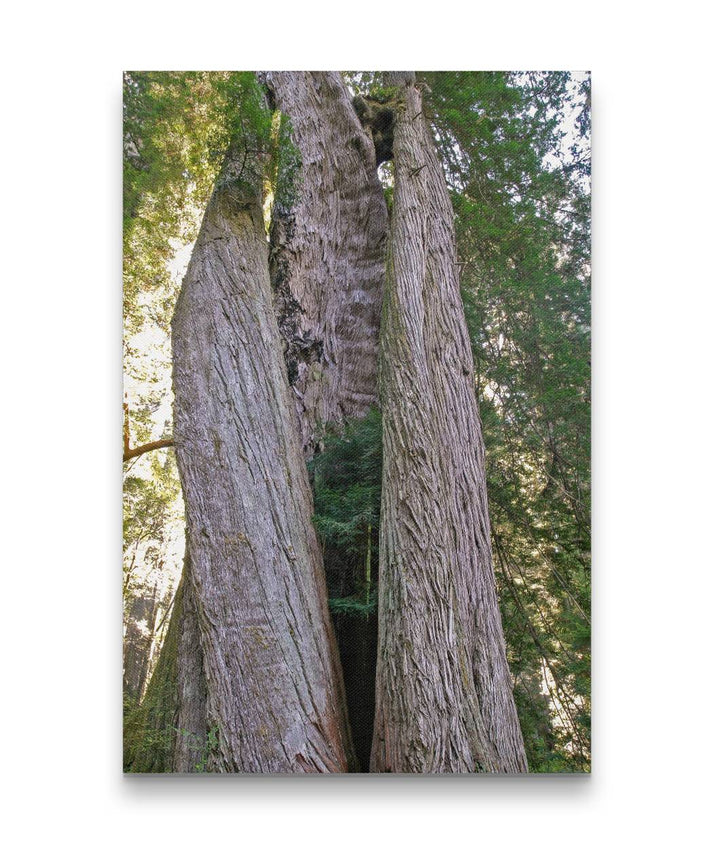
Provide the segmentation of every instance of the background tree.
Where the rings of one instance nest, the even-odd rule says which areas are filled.
[[[377,173],[373,143],[364,133],[340,73],[270,72],[263,77],[283,118],[279,122],[278,159],[270,235],[272,281],[276,312],[284,344],[285,359],[299,417],[304,453],[308,459],[321,449],[326,425],[340,426],[349,420],[363,417],[377,401],[377,373],[380,318],[388,217],[383,192]]]

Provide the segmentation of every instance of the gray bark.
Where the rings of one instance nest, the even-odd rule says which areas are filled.
[[[451,203],[429,125],[423,115],[420,94],[411,79],[398,89],[398,109],[394,135],[395,185],[382,320],[380,386],[383,421],[384,460],[380,560],[379,631],[375,725],[371,769],[380,772],[523,772],[527,765],[513,697],[493,573],[484,467],[484,449],[473,387],[473,364],[459,288]]]
[[[183,773],[204,771],[207,760],[207,694],[203,669],[203,660],[198,619],[198,612],[190,582],[189,549],[186,554],[183,576],[177,592],[175,607],[181,613],[177,654],[177,734],[174,748],[173,771]]]
[[[285,357],[301,428],[304,456],[311,458],[327,424],[363,416],[377,400],[377,371],[381,298],[388,216],[382,188],[376,173],[374,147],[354,111],[348,92],[338,72],[268,72],[264,77],[279,108],[291,121],[290,139],[297,155],[295,165],[282,161],[273,213],[271,271],[279,327],[286,344]]]
[[[347,770],[350,752],[341,680],[332,638],[320,552],[311,522],[312,501],[283,359],[280,338],[273,312],[257,162],[251,157],[230,160],[209,203],[182,288],[173,321],[176,455],[186,502],[192,592],[196,603],[207,692],[207,726],[217,729],[219,742],[213,769],[229,772],[337,772]]]

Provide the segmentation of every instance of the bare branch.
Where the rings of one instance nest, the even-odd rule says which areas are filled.
[[[123,453],[123,462],[126,462],[147,452],[162,448],[172,447],[175,441],[171,438],[167,438],[148,443],[132,449],[126,446]]]

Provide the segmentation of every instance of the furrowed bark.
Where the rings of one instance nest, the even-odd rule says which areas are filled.
[[[203,660],[198,620],[198,613],[189,579],[190,575],[188,550],[186,552],[184,571],[176,597],[175,607],[180,613],[179,636],[177,647],[177,734],[174,747],[173,771],[183,773],[204,772],[208,763],[207,706],[205,679],[203,671]]]
[[[321,556],[311,522],[312,502],[272,304],[258,165],[253,156],[230,158],[209,203],[181,291],[173,321],[176,454],[186,503],[192,594],[196,604],[206,684],[208,729],[217,730],[218,745],[211,762],[212,769],[227,772],[345,772],[350,752],[341,681],[332,642]]]
[[[380,772],[450,773],[455,772],[524,772],[527,765],[514,702],[496,593],[492,563],[481,429],[472,383],[473,365],[458,283],[452,208],[430,128],[423,115],[420,94],[407,75],[399,88],[394,138],[395,185],[381,335],[380,391],[383,417],[384,460],[380,560],[379,635],[375,725],[371,769]]]
[[[280,330],[286,345],[285,358],[300,423],[305,458],[313,457],[326,425],[362,416],[377,399],[377,373],[381,296],[384,273],[384,250],[388,224],[387,205],[376,173],[374,144],[363,130],[339,72],[268,72],[264,77],[279,109],[291,120],[290,140],[296,156],[281,160],[271,230],[271,273]]]

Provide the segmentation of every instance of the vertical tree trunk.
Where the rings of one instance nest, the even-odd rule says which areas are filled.
[[[172,769],[176,732],[177,688],[177,649],[179,633],[179,611],[173,608],[161,651],[140,705],[133,710],[125,711],[123,735],[124,749],[123,769],[130,773],[165,773]]]
[[[271,235],[271,275],[280,330],[286,344],[285,358],[300,423],[304,456],[312,457],[326,424],[363,416],[377,399],[377,371],[381,298],[388,219],[387,208],[376,170],[374,147],[355,114],[348,91],[338,72],[269,72],[264,76],[278,107],[291,121],[289,140],[283,140]]]
[[[173,322],[175,410],[175,447],[186,503],[192,591],[196,602],[206,683],[208,727],[217,729],[218,745],[213,767],[224,772],[338,772],[348,769],[349,742],[340,675],[332,644],[321,556],[311,521],[312,501],[272,306],[258,164],[253,156],[230,158],[210,201],[182,288]]]
[[[150,665],[153,637],[158,608],[157,583],[151,591],[146,588],[144,593],[134,598],[126,621],[123,645],[123,694],[131,699],[139,702],[146,684]]]
[[[442,169],[435,152],[431,130],[423,114],[420,94],[407,75],[399,89],[394,141],[395,185],[381,335],[381,391],[384,455],[380,564],[379,641],[372,770],[383,772],[519,772],[528,769],[513,698],[493,574],[484,468],[484,449],[472,381],[473,365],[458,283],[452,210]]]
[[[371,405],[376,404],[380,316],[388,223],[387,206],[377,173],[374,145],[361,125],[339,72],[270,72],[262,76],[283,116],[280,132],[279,161],[271,231],[271,271],[276,313],[285,346],[285,358],[299,420],[305,457],[309,459],[322,448],[322,438],[329,423],[339,424],[365,415]],[[355,748],[361,769],[367,769],[371,738],[375,670],[376,622],[373,618],[335,617]]]

